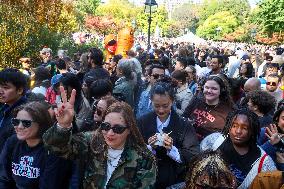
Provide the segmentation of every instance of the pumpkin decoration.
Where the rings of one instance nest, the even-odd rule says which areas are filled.
[[[117,36],[118,41],[118,45],[117,49],[116,54],[120,54],[124,57],[126,57],[126,53],[133,47],[134,41],[134,32],[133,28],[129,27],[126,27],[118,32],[118,38]]]
[[[114,54],[115,56],[115,54],[117,47],[117,43],[116,36],[114,34],[110,34],[106,36],[105,37],[104,42],[104,46],[106,50],[106,60],[107,62],[111,59]]]
[[[106,50],[106,61],[108,62],[111,58],[111,57],[115,55],[120,54],[124,57],[128,56],[126,54],[132,47],[134,43],[134,32],[133,28],[129,27],[126,27],[118,32],[118,36],[116,38],[116,35],[112,34],[106,35],[104,41],[104,46]]]

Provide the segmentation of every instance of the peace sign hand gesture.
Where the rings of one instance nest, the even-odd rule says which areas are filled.
[[[76,91],[77,90],[73,89],[69,101],[68,101],[66,92],[65,91],[63,86],[60,86],[60,92],[62,100],[62,103],[58,105],[58,107],[54,110],[55,112],[56,118],[59,125],[64,128],[68,128],[71,127],[74,115],[74,105],[75,101]]]

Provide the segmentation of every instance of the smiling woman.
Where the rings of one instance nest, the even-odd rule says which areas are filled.
[[[199,139],[200,140],[212,133],[217,131],[221,131],[224,127],[227,114],[232,110],[232,103],[231,98],[229,94],[227,83],[226,83],[224,78],[220,75],[211,75],[205,82],[203,89],[203,94],[202,98],[195,97],[189,104],[185,110],[183,116],[186,117],[193,122]]]
[[[152,188],[155,182],[156,172],[156,164],[154,159],[148,150],[136,125],[134,115],[131,108],[127,103],[119,102],[112,104],[107,110],[105,114],[105,118],[100,126],[96,131],[92,132],[79,133],[73,136],[71,130],[74,113],[74,104],[76,92],[74,89],[68,102],[63,86],[60,89],[63,102],[56,111],[56,117],[58,124],[49,129],[44,136],[44,142],[51,151],[62,157],[70,159],[79,159],[85,162],[83,169],[85,177],[83,179],[83,188],[89,189],[102,188],[128,188],[132,189],[141,188],[145,189]]]
[[[69,165],[71,169],[71,163],[63,159],[54,156],[47,153],[42,142],[42,134],[51,126],[52,122],[50,115],[49,117],[48,108],[40,102],[31,102],[21,106],[16,110],[15,115],[11,122],[17,134],[9,138],[6,143],[0,157],[0,188],[6,189],[23,188],[35,189],[44,187],[49,188],[68,188],[68,180],[72,170],[68,168]],[[28,171],[21,171],[26,170]]]

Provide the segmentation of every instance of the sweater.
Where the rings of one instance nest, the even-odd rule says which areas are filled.
[[[210,105],[206,104],[205,100],[194,97],[187,107],[184,112],[183,116],[187,118],[191,121],[192,121],[193,125],[195,128],[198,138],[200,141],[205,137],[215,132],[219,132],[222,131],[225,125],[226,118],[228,113],[233,110],[225,103],[220,103],[216,105]]]
[[[63,189],[68,189],[68,180],[70,176],[71,172],[71,163],[61,158],[55,156],[48,153],[44,146],[42,142],[37,145],[33,147],[29,147],[25,141],[21,141],[17,139],[16,135],[12,135],[7,141],[0,156],[0,188],[3,189],[54,189],[58,188]]]

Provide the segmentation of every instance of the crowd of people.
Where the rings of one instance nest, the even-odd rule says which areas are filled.
[[[39,188],[58,189],[132,188],[181,189],[280,189],[284,182],[284,49],[280,47],[216,42],[210,42],[206,44],[174,43],[170,41],[154,41],[148,52],[138,40],[133,49],[127,52],[127,58],[120,55],[114,55],[111,60],[105,60],[103,51],[96,47],[91,48],[86,52],[79,52],[70,57],[66,51],[61,51],[54,57],[51,48],[45,47],[39,52],[41,61],[36,64],[30,57],[20,58],[21,69],[5,68],[0,71],[0,189],[35,189]]]

